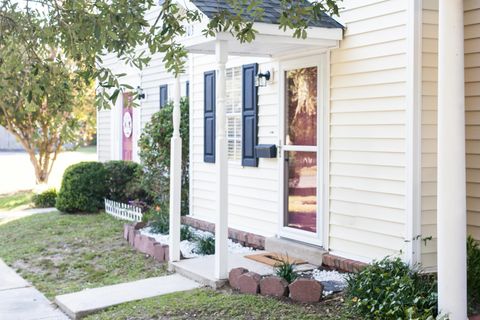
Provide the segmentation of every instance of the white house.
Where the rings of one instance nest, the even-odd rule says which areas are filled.
[[[23,146],[17,141],[17,139],[2,126],[0,126],[0,150],[5,151],[14,151],[23,150]]]
[[[189,51],[188,72],[176,79],[164,71],[161,56],[154,56],[151,65],[141,71],[129,70],[127,80],[134,87],[140,86],[147,96],[133,112],[133,132],[128,143],[122,135],[123,102],[119,101],[118,108],[98,112],[98,138],[99,160],[122,159],[123,145],[131,145],[133,159],[138,161],[136,143],[141,129],[166,98],[177,102],[174,117],[178,126],[178,97],[188,94],[190,101],[190,216],[217,224],[217,276],[224,277],[226,226],[268,237],[283,238],[327,250],[337,256],[366,262],[389,255],[402,255],[405,260],[439,272],[440,307],[454,314],[453,319],[463,319],[465,300],[465,231],[480,240],[480,0],[344,0],[338,22],[328,17],[311,25],[306,40],[295,39],[276,27],[278,0],[264,0],[266,18],[255,25],[259,33],[253,44],[241,44],[226,33],[208,39],[201,35],[202,24],[192,26],[192,32],[182,41]],[[222,1],[192,0],[179,3],[199,9],[204,15],[204,24],[217,9],[229,9]],[[178,190],[178,168],[180,137],[174,136],[172,145],[174,170],[171,190]],[[171,196],[171,213],[174,227],[178,223],[179,201],[175,192]],[[113,58],[106,61],[114,68],[126,70]],[[457,274],[455,282],[447,279]]]

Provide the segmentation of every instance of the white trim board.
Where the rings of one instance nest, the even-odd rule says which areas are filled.
[[[421,97],[422,73],[422,9],[423,5],[422,0],[409,0],[408,5],[407,51],[407,94],[406,98],[407,102],[406,109],[406,161],[405,206],[406,210],[405,233],[406,249],[404,255],[404,261],[413,265],[421,262],[421,239],[418,239],[421,232],[421,117],[422,101]]]

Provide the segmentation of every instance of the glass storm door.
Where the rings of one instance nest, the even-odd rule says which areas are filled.
[[[283,235],[292,238],[316,243],[320,242],[321,226],[319,219],[320,197],[319,185],[322,159],[319,159],[319,136],[320,128],[318,124],[321,114],[319,106],[319,64],[306,62],[287,65],[283,70],[284,110],[284,121],[282,143],[284,197],[283,210]]]

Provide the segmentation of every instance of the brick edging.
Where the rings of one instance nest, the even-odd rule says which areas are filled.
[[[265,249],[265,237],[256,234],[243,231],[231,228],[228,228],[228,234],[229,238],[239,243],[243,246],[246,246],[261,250]],[[190,226],[200,230],[207,231],[213,233],[215,232],[215,224],[213,223],[198,219],[191,216],[182,216],[182,223]]]
[[[353,273],[357,273],[363,270],[368,264],[361,262],[349,259],[344,258],[330,254],[323,254],[322,261],[323,265],[340,271]]]

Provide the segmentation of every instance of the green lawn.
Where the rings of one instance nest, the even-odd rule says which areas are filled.
[[[0,195],[0,211],[7,211],[15,209],[22,207],[22,208],[27,206],[31,204],[31,200],[33,193],[32,191],[21,191],[14,193],[10,194],[6,194]]]
[[[167,274],[165,266],[134,251],[122,237],[123,223],[105,214],[87,215],[67,215],[55,213],[31,216],[0,225],[0,257],[51,299],[56,295],[90,288]],[[339,297],[311,305],[296,304],[289,301],[234,293],[227,291],[216,291],[208,289],[199,289],[118,305],[98,314],[92,315],[87,319],[129,320],[166,319],[337,319],[350,319],[343,302]]]
[[[343,303],[339,297],[316,304],[303,305],[273,298],[216,291],[209,289],[197,289],[189,292],[177,293],[116,306],[98,314],[91,315],[85,320],[92,320],[133,319],[138,320],[161,319],[223,319],[227,320],[234,319],[291,319],[300,320],[307,319],[338,320],[355,319],[349,316]]]
[[[122,237],[123,223],[105,214],[83,215],[67,215],[56,213],[50,213],[31,216],[0,225],[0,257],[51,299],[56,295],[78,291],[84,289],[124,282],[162,275],[166,273],[165,265],[161,264],[134,251]]]

